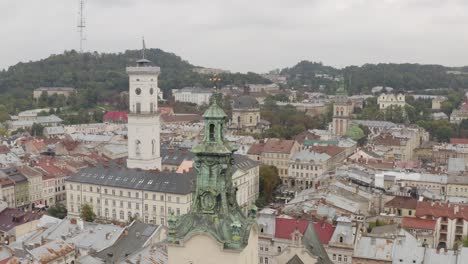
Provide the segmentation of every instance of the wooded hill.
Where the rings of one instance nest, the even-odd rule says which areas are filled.
[[[316,62],[302,61],[292,67],[281,69],[281,75],[287,76],[288,86],[306,90],[318,88],[320,84],[325,85],[327,92],[331,93],[338,87],[339,82],[325,78],[321,75],[326,74],[332,77],[339,77],[343,76],[347,88],[350,94],[369,93],[372,87],[385,85],[393,88],[399,91],[410,91],[421,92],[427,89],[434,89],[447,88],[453,90],[468,88],[468,67],[446,67],[441,65],[403,64],[366,64],[362,66],[348,66],[343,69],[339,69]],[[438,91],[430,91],[434,94]]]

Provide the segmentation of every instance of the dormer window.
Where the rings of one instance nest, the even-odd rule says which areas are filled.
[[[209,127],[209,141],[215,141],[215,126],[214,124],[210,124]]]

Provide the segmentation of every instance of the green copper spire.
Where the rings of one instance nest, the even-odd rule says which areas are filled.
[[[225,249],[241,250],[247,245],[251,227],[255,222],[253,215],[256,213],[256,208],[252,208],[248,218],[243,214],[237,203],[236,196],[236,190],[232,182],[233,166],[234,162],[233,153],[236,150],[225,141],[223,132],[227,116],[215,100],[203,115],[205,124],[203,141],[191,150],[195,155],[194,167],[196,172],[196,188],[190,213],[177,218],[171,216],[167,242],[171,244],[182,244],[192,236],[199,234],[207,234],[222,244]]]

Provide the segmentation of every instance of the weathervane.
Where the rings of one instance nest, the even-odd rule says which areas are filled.
[[[208,80],[212,81],[210,82],[213,82],[215,90],[218,91],[219,91],[219,85],[218,85],[221,80],[220,76],[219,78],[216,74]]]

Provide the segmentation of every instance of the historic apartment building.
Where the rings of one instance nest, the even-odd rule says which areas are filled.
[[[48,96],[57,95],[62,95],[66,97],[68,97],[72,94],[76,92],[76,90],[75,88],[67,87],[42,87],[35,89],[33,92],[33,96],[34,100],[38,100],[43,93],[44,93]]]
[[[84,169],[67,179],[67,207],[69,215],[79,216],[81,205],[89,204],[99,219],[123,222],[128,222],[136,218],[146,223],[166,225],[168,216],[173,212],[177,216],[188,212],[192,201],[193,182],[193,174],[180,174],[172,172],[152,172],[133,169],[120,168],[116,165],[109,167],[92,167]]]
[[[397,107],[404,107],[406,103],[405,100],[405,95],[400,93],[395,95],[393,94],[388,94],[382,93],[377,99],[378,105],[380,110],[385,109],[392,106]]]
[[[276,139],[269,139],[265,144],[261,152],[261,162],[267,165],[272,165],[277,167],[279,176],[283,178],[288,176],[289,165],[291,157],[300,149],[300,145],[294,140]]]

